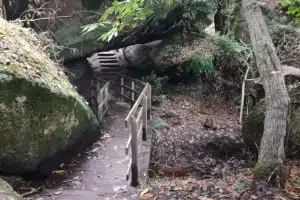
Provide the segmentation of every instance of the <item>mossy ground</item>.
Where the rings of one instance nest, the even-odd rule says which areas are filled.
[[[1,94],[0,99],[0,123],[1,135],[0,150],[1,154],[0,161],[0,171],[12,173],[18,173],[24,171],[34,171],[40,163],[57,153],[62,151],[83,137],[82,133],[88,133],[98,124],[95,116],[91,110],[80,95],[76,92],[66,76],[56,63],[50,60],[44,52],[40,42],[36,39],[34,32],[14,24],[9,23],[0,18],[0,90]]]

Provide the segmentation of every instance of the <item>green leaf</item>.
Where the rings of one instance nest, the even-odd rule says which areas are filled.
[[[234,189],[238,191],[241,191],[245,189],[247,185],[247,183],[243,182],[233,185]]]

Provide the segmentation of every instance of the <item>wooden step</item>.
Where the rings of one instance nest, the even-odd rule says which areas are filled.
[[[111,58],[109,59],[105,58],[103,59],[99,59],[101,63],[102,62],[118,62],[118,59],[116,58]]]

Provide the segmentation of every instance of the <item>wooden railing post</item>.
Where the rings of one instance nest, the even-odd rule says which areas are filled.
[[[105,111],[108,107],[108,102],[109,98],[108,95],[109,97],[109,92],[108,91],[110,83],[108,81],[108,83],[105,88],[105,92],[104,90],[105,93],[104,98],[106,99],[105,106]],[[105,116],[108,116],[108,112],[107,113],[106,111]]]
[[[99,99],[100,105],[104,99],[103,90],[104,89],[101,89],[98,94],[99,96],[100,97],[96,99]],[[102,107],[98,107],[98,117],[100,118],[102,116],[103,112],[103,105]]]
[[[121,101],[124,102],[124,97],[122,95],[124,95],[124,88],[123,87],[124,83],[124,79],[122,76],[121,79]]]
[[[148,110],[147,112],[148,108],[147,106],[148,102],[148,99],[146,95],[144,95],[143,104],[143,121],[142,136],[142,140],[145,141],[147,140],[147,120],[148,116],[147,114]]]
[[[94,87],[94,80],[93,78],[90,82],[90,99],[89,103],[92,105],[90,105],[92,109],[94,112],[95,114],[97,111],[97,92],[95,88]]]
[[[138,133],[137,126],[137,122],[133,115],[132,117],[131,115],[131,134],[132,138],[131,142],[132,156],[131,168],[132,176],[131,185],[132,187],[136,187],[139,185],[138,178],[138,168],[137,164],[138,160],[137,156],[138,154],[137,137]]]
[[[147,106],[147,118],[150,119],[151,113],[152,98],[152,89],[150,84],[148,84],[148,92],[147,97],[148,101]]]
[[[132,99],[131,103],[131,107],[135,104],[133,103],[135,100],[135,95],[134,91],[135,87],[135,83],[133,80],[131,83],[131,90],[132,88],[131,97],[131,101]]]

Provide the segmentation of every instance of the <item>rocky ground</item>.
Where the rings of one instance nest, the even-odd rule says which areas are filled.
[[[186,96],[176,95],[171,95],[166,98],[161,105],[153,108],[154,113],[152,127],[154,130],[155,135],[152,148],[152,169],[149,173],[151,177],[148,184],[143,186],[139,199],[171,200],[180,199],[218,200],[221,199],[276,199],[280,200],[291,199],[300,199],[300,176],[299,165],[294,161],[289,164],[290,168],[290,175],[286,182],[286,186],[283,191],[273,188],[261,187],[255,188],[251,188],[252,180],[252,169],[255,163],[254,157],[245,150],[241,137],[241,126],[238,122],[238,113],[233,101],[224,102],[221,98],[213,98],[210,103]]]

